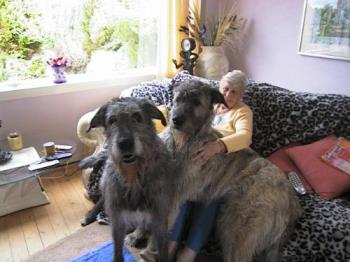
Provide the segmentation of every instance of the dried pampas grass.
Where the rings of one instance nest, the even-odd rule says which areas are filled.
[[[198,1],[193,1],[189,8],[189,13],[187,17],[187,26],[180,26],[180,31],[184,32],[190,37],[196,39],[200,46],[220,46],[225,43],[233,47],[234,47],[238,37],[240,30],[244,27],[245,19],[237,16],[237,9],[235,4],[230,8],[221,10],[219,15],[212,17],[208,18],[206,22],[203,23],[200,18],[199,7]]]

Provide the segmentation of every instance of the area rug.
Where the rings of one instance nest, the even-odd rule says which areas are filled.
[[[113,253],[113,243],[110,241],[94,249],[83,254],[78,257],[71,260],[69,261],[72,262],[99,262],[112,261]],[[125,247],[123,249],[124,262],[136,262],[135,258],[131,255],[130,251]]]

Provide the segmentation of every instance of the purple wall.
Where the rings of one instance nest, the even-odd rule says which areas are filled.
[[[60,142],[67,141],[78,142],[76,134],[76,129],[78,121],[83,114],[95,109],[99,106],[120,93],[116,88],[104,88],[100,90],[97,89],[45,96],[41,96],[29,98],[23,98],[14,100],[0,101],[0,118],[2,121],[2,128],[0,128],[0,140],[5,139],[10,132],[18,131],[22,134],[24,142],[30,141],[45,142],[49,141]]]
[[[247,23],[240,42],[239,52],[233,52],[226,49],[232,69],[240,69],[246,72],[249,77],[257,81],[267,82],[296,91],[304,91],[324,93],[337,93],[350,95],[350,61],[304,56],[298,54],[299,36],[300,32],[304,1],[300,0],[287,1],[277,0],[264,1],[262,0],[244,0],[239,2],[239,15],[247,19]],[[206,9],[204,14],[208,15],[215,12],[219,8],[223,1],[206,0]],[[227,2],[233,3],[237,0],[227,0]]]

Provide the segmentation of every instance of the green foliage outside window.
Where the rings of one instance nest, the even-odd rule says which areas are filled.
[[[41,49],[45,41],[40,35],[40,28],[37,20],[41,15],[33,13],[30,9],[30,1],[18,0],[0,0],[0,78],[0,82],[8,79],[13,71],[22,69],[23,78],[28,78],[35,71],[34,75],[38,77],[43,76],[46,67],[43,61],[36,60],[35,65],[35,70],[29,68],[33,66],[28,64],[28,61],[41,52]],[[29,74],[25,74],[26,71]]]
[[[111,24],[102,26],[96,35],[93,34],[91,28],[97,6],[97,0],[90,0],[84,5],[83,18],[81,24],[81,28],[84,37],[83,42],[83,48],[87,55],[89,60],[90,60],[92,53],[97,50],[117,51],[123,46],[127,47],[129,60],[132,66],[136,66],[137,62],[137,55],[139,39],[138,35],[139,29],[139,25],[138,21],[130,19],[119,19]]]
[[[82,1],[82,6],[77,5],[65,14],[67,18],[63,26],[58,27],[61,31],[53,29],[46,23],[48,17],[62,21],[62,14],[52,10],[40,11],[40,0],[0,0],[0,82],[8,80],[18,80],[43,77],[48,73],[46,61],[52,52],[68,55],[70,61],[66,71],[72,73],[80,73],[84,72],[91,59],[94,51],[102,50],[126,53],[129,61],[127,66],[136,67],[138,63],[139,33],[140,24],[138,17],[131,18],[127,17],[112,16],[109,20],[101,20],[101,14],[105,3],[101,0],[90,0]],[[123,8],[131,8],[133,0],[119,0]],[[54,1],[51,6],[66,7],[58,1]]]

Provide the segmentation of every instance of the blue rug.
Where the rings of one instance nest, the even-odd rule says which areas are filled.
[[[112,261],[113,253],[113,244],[112,242],[108,242],[94,249],[83,254],[78,257],[71,260],[69,261],[72,262],[87,262],[85,261],[92,262],[105,262]],[[123,249],[124,261],[127,262],[136,262],[135,258],[131,255],[130,251],[125,247]]]

